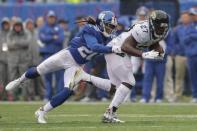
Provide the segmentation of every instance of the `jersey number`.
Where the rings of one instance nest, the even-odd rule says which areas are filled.
[[[95,56],[99,53],[94,53],[90,50],[83,46],[81,47],[79,47],[78,50],[81,56],[87,60],[90,60]]]
[[[141,31],[148,33],[148,29],[146,25],[142,25],[139,27],[143,30]]]

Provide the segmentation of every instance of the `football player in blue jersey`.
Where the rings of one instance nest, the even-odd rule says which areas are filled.
[[[21,77],[11,82],[6,86],[6,90],[8,91],[12,90],[17,87],[27,79],[33,79],[41,75],[61,69],[65,69],[64,78],[64,88],[61,92],[56,95],[45,105],[36,111],[35,114],[38,119],[38,123],[46,123],[44,117],[47,112],[55,108],[60,105],[65,101],[72,95],[73,91],[70,87],[75,87],[72,84],[75,76],[78,75],[79,67],[95,57],[96,56],[101,53],[103,54],[114,53],[121,53],[121,50],[119,46],[106,46],[107,42],[111,41],[111,36],[115,30],[117,25],[117,21],[114,13],[110,11],[102,11],[97,17],[96,21],[92,20],[90,16],[87,20],[86,18],[87,23],[79,34],[70,41],[71,46],[66,49],[64,49],[55,54],[44,61],[36,67],[29,68]],[[100,83],[105,83],[104,89],[108,91],[111,89],[111,82],[108,80],[92,76],[91,81],[95,86],[100,87]],[[89,79],[89,77],[85,72],[83,77]]]

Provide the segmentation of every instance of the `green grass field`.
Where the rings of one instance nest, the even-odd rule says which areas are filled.
[[[48,124],[43,125],[37,124],[34,116],[34,112],[42,103],[0,103],[0,131],[197,131],[197,105],[193,104],[145,104],[135,104],[127,103],[122,106],[118,112],[121,119],[126,121],[126,123],[120,124],[105,124],[100,121],[103,113],[108,104],[109,103],[67,103],[56,109],[52,111],[48,114]]]

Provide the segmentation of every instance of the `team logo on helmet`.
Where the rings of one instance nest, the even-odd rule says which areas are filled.
[[[105,16],[105,14],[104,13],[100,13],[98,17],[99,19],[103,20]]]

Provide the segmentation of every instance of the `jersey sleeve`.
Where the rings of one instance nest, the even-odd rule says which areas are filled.
[[[95,30],[93,25],[87,24],[86,24],[83,29],[83,33],[92,35],[96,35],[96,30]]]
[[[87,44],[88,48],[89,48],[93,51],[99,53],[112,53],[112,48],[107,46],[101,45],[103,44],[98,43],[97,39],[93,36],[85,33],[84,36],[84,38]]]
[[[146,24],[140,23],[142,24],[138,23],[140,24],[135,24],[131,30],[131,33],[133,37],[138,43],[142,44],[148,42],[150,40],[149,29],[148,25]]]

